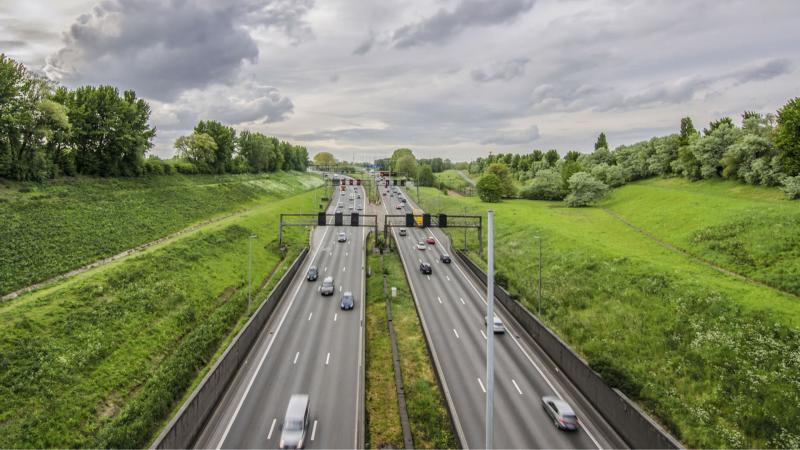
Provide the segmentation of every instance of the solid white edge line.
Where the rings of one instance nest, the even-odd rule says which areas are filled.
[[[271,340],[268,344],[266,349],[237,406],[223,433],[223,435],[215,449],[220,450],[233,424],[236,419],[241,408],[271,348],[277,337],[284,322],[296,299],[304,280],[303,278],[299,278],[298,283],[291,300],[288,306],[280,320]],[[307,263],[302,265],[306,267],[315,260],[321,245],[315,251],[313,256]],[[325,231],[321,240],[323,243],[329,229],[326,227]]]
[[[275,418],[274,417],[267,436],[267,440],[271,439],[277,419]]]
[[[553,384],[538,365],[533,360],[514,336],[514,333],[507,333],[511,336],[512,340],[522,352],[531,364],[537,371],[556,395],[563,400],[563,397]],[[457,263],[454,263],[457,269],[468,283],[478,295],[482,302],[486,303],[486,301],[481,293]],[[586,427],[581,424],[583,429],[598,449],[603,449],[591,432]]]

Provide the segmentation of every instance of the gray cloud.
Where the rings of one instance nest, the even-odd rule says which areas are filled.
[[[358,46],[353,50],[353,55],[362,55],[368,53],[372,48],[374,44],[376,39],[376,35],[371,31],[368,37]]]
[[[530,144],[541,137],[538,126],[534,125],[527,129],[519,131],[510,131],[501,133],[481,141],[481,145],[488,145],[492,144],[499,145],[511,145]]]
[[[734,72],[730,76],[735,79],[736,84],[742,84],[754,81],[762,81],[767,80],[789,73],[792,65],[790,61],[786,59],[774,59],[757,65]]]
[[[441,9],[434,15],[417,23],[406,25],[394,31],[392,38],[392,45],[397,48],[406,48],[429,44],[439,44],[447,41],[467,28],[478,26],[482,27],[508,23],[532,8],[535,0],[463,0],[451,11]]]
[[[65,34],[64,47],[49,59],[45,71],[52,78],[71,84],[90,84],[111,83],[123,88],[132,88],[145,97],[170,101],[183,91],[232,80],[245,62],[255,63],[259,54],[258,45],[244,25],[248,24],[282,29],[296,39],[295,33],[302,29],[299,19],[311,5],[309,1],[279,1],[262,4],[251,0],[230,4],[226,2],[217,3],[212,1],[106,0],[96,7],[91,14],[84,14],[76,20]]]
[[[492,67],[486,70],[482,69],[476,69],[470,72],[472,79],[477,82],[489,82],[499,80],[508,81],[523,75],[525,71],[525,66],[531,61],[527,58],[515,58],[498,65]]]
[[[0,48],[2,48],[6,50],[11,49],[19,48],[24,46],[25,42],[18,40],[0,40]]]

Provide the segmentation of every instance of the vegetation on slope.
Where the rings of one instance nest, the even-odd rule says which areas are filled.
[[[146,446],[201,370],[247,314],[247,260],[249,235],[258,235],[253,245],[253,278],[256,287],[283,258],[275,243],[278,214],[286,210],[312,212],[313,192],[280,199],[181,238],[172,243],[76,277],[68,281],[0,304],[0,397],[0,447],[118,447],[133,448]],[[296,229],[287,231],[291,259],[307,239],[307,231]]]
[[[800,304],[792,296],[725,275],[678,252],[665,248],[599,208],[578,209],[564,208],[562,203],[513,200],[494,205],[498,282],[536,313],[536,235],[543,238],[543,320],[583,356],[610,383],[640,403],[690,447],[797,447],[800,443],[800,358]],[[461,213],[465,205],[472,213],[485,214],[486,206],[474,198],[449,198],[432,189],[424,189],[423,200],[427,211]],[[683,202],[676,222],[691,221],[693,216],[705,217],[703,202]],[[767,245],[786,246],[787,233],[761,237]],[[631,196],[646,205],[649,199],[644,188]],[[640,217],[653,213],[654,207],[640,209]],[[456,245],[461,247],[460,231],[454,231]],[[626,191],[637,184],[619,189],[621,199]],[[626,212],[621,200],[613,208]],[[480,256],[473,252],[471,256],[482,264]],[[737,203],[736,196],[729,196],[728,202]],[[702,192],[704,185],[691,185]]]
[[[321,185],[322,180],[314,175],[282,172],[273,174],[214,176],[182,176],[117,179],[78,178],[63,179],[45,184],[0,182],[0,215],[4,218],[0,233],[0,295],[68,271],[96,260],[154,240],[206,219],[284,197]]]

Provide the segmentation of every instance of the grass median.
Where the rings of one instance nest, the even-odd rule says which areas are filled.
[[[415,448],[453,448],[457,447],[445,401],[438,384],[422,330],[399,256],[395,251],[383,255],[383,272],[386,276],[388,289],[397,287],[397,297],[392,298],[393,322],[396,334],[409,421]],[[370,254],[368,261],[373,273],[367,284],[368,307],[367,312],[367,405],[369,445],[378,449],[382,444],[402,448],[403,442],[398,413],[390,343],[386,320],[385,300],[380,255]]]

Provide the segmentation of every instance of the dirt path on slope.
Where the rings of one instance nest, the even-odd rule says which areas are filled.
[[[607,208],[600,208],[614,218],[638,233],[661,246],[671,251],[682,255],[697,263],[705,266],[724,274],[738,279],[748,283],[773,290],[794,298],[800,298],[797,294],[780,289],[749,277],[745,275],[722,267],[710,261],[695,255],[681,248],[660,239],[646,230],[635,225],[617,213]]]

